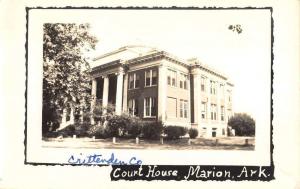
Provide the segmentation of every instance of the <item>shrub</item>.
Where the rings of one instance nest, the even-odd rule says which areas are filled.
[[[72,124],[62,129],[57,131],[55,135],[59,136],[62,135],[64,137],[73,137],[71,136],[75,135],[79,137],[84,137],[88,135],[87,132],[90,127],[90,124],[85,122],[83,123],[78,123]]]
[[[102,123],[104,121],[104,117],[102,116],[103,112],[103,107],[101,106],[97,106],[99,105],[95,106],[93,109],[93,111],[92,115],[96,124],[100,123],[98,122]]]
[[[61,135],[64,137],[69,137],[74,135],[75,131],[75,127],[74,125],[70,125],[66,127],[58,131],[57,130],[58,136]]]
[[[90,127],[90,124],[86,123],[75,123],[74,126],[74,134],[79,137],[84,137],[88,135],[87,132]]]
[[[167,126],[164,130],[164,132],[167,136],[168,139],[177,139],[181,137],[179,136],[184,136],[187,132],[187,128],[180,126]]]
[[[102,106],[102,101],[97,100],[92,112],[90,115],[92,115],[94,119],[95,123],[99,124],[103,124],[104,122],[105,121],[112,118],[114,114],[115,110],[115,106],[114,105],[110,103],[105,107]]]
[[[195,139],[198,135],[198,130],[193,128],[190,128],[188,134],[189,132],[189,135],[191,139]]]
[[[82,117],[83,115],[83,122],[88,123],[90,123],[90,119],[91,115],[92,115],[90,111],[86,111],[88,112],[83,112]]]
[[[140,119],[135,117],[131,117],[129,124],[128,124],[126,129],[127,131],[129,136],[132,137],[136,137],[140,135],[142,131],[143,123]]]
[[[126,115],[114,115],[110,118],[109,119],[107,125],[107,131],[110,136],[115,137],[124,136],[128,133],[127,130],[129,126],[128,126],[130,123],[130,117]]]
[[[87,133],[90,137],[95,136],[97,138],[107,138],[109,136],[108,133],[107,129],[103,127],[105,126],[102,125],[95,125],[91,126],[87,132]]]
[[[43,137],[48,138],[56,138],[61,135],[61,134],[55,131],[51,131],[53,132],[48,132],[44,134],[43,133]]]
[[[142,134],[144,138],[149,139],[159,139],[161,134],[162,134],[164,126],[163,128],[163,126],[162,122],[145,122],[142,128]]]
[[[248,115],[244,113],[238,113],[234,115],[234,116],[229,119],[228,124],[230,126],[235,130],[235,134],[238,136],[255,136],[255,122],[253,118]]]

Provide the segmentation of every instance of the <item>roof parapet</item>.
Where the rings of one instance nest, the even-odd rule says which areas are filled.
[[[196,67],[200,67],[198,68],[203,69],[212,73],[213,74],[214,74],[225,79],[228,79],[228,76],[222,72],[210,66],[199,61],[199,59],[194,57],[195,58],[191,58],[187,60],[189,64],[192,67],[190,68]]]

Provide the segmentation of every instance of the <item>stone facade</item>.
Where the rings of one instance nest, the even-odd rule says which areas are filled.
[[[161,120],[167,125],[174,125],[197,128],[201,137],[227,136],[227,122],[229,118],[233,114],[232,107],[232,94],[233,86],[223,74],[201,63],[196,59],[182,60],[166,52],[153,48],[141,46],[127,46],[95,58],[91,65],[92,68],[91,75],[93,79],[92,84],[92,96],[93,94],[92,108],[98,99],[104,107],[110,103],[115,105],[115,113],[120,115],[123,112],[127,112],[144,120]]]

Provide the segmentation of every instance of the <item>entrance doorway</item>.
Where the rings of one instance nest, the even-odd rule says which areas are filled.
[[[212,137],[216,137],[217,132],[216,134],[216,128],[212,128]]]

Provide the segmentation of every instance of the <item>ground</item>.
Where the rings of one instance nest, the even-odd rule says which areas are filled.
[[[117,138],[115,144],[113,143],[111,138],[107,139],[77,138],[65,138],[61,139],[53,138],[44,138],[42,143],[43,147],[68,148],[92,148],[115,149],[141,149],[164,150],[195,150],[199,149],[212,150],[254,150],[255,146],[255,137],[219,137],[217,138],[199,138],[190,140],[191,144],[188,144],[188,139],[184,138],[176,140],[164,140],[163,144],[160,143],[160,140],[148,140],[140,139],[139,145],[135,143],[135,139],[125,139]],[[248,139],[248,145],[245,145],[245,140]]]

